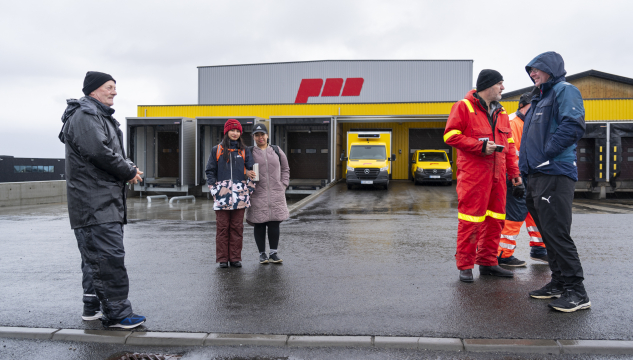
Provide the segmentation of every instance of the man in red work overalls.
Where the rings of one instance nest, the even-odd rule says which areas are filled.
[[[469,92],[464,99],[454,104],[448,119],[444,135],[445,143],[457,149],[458,226],[456,259],[461,281],[473,282],[472,270],[475,264],[479,265],[480,275],[489,275],[507,277],[513,277],[514,273],[498,266],[497,252],[501,231],[504,225],[506,200],[506,171],[515,187],[522,183],[516,160],[516,152],[507,113],[498,102],[504,89],[502,75],[495,70],[485,69],[479,73],[476,89]]]

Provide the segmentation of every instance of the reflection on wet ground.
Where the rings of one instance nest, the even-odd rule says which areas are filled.
[[[341,183],[327,193],[334,192],[334,198],[344,196],[349,200],[343,201],[334,200],[326,207],[320,207],[305,214],[316,218],[327,215],[361,215],[374,214],[378,216],[389,215],[415,214],[423,217],[450,216],[457,210],[457,197],[454,185],[449,187],[429,185],[415,186],[409,181],[392,181],[389,190],[368,187],[349,190]],[[146,197],[128,197],[128,218],[132,220],[161,220],[215,221],[213,202],[205,197],[196,197],[195,202],[191,200],[183,200],[169,204],[169,200],[159,199],[148,201]],[[573,214],[633,214],[633,199],[604,199],[600,200],[577,197],[573,203]],[[68,216],[67,202],[52,204],[0,207],[0,215],[37,216]],[[292,196],[286,199],[288,206],[301,201],[303,197]]]
[[[128,219],[133,220],[148,220],[152,219],[171,220],[204,221],[215,221],[215,213],[213,209],[213,201],[209,200],[205,197],[197,197],[195,201],[189,200],[182,200],[170,204],[168,200],[164,199],[155,199],[150,201],[145,197],[132,197],[127,199],[128,213]],[[53,204],[27,205],[21,206],[0,207],[0,216],[6,215],[29,216],[55,216],[68,217],[68,208],[67,203],[55,203]],[[299,197],[287,198],[287,204],[291,205],[303,199]]]

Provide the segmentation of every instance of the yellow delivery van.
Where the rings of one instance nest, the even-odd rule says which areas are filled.
[[[443,150],[417,150],[412,154],[411,163],[411,172],[413,181],[416,185],[423,182],[440,182],[446,185],[452,185],[452,172],[451,163],[446,152]]]
[[[347,161],[346,174],[346,183],[349,190],[354,185],[379,185],[387,189],[392,172],[392,162],[395,161],[395,155],[391,153],[392,144],[391,139],[391,131],[352,130],[347,133],[347,157],[345,153],[341,154],[341,161]]]

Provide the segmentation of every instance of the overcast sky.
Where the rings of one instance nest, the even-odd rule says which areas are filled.
[[[482,68],[494,68],[504,75],[506,92],[532,85],[523,67],[535,56],[546,51],[555,51],[563,55],[568,75],[592,69],[633,78],[632,1],[626,1],[421,1],[325,0],[315,1],[184,1],[117,1],[18,1],[0,0],[0,154],[21,157],[64,157],[64,146],[57,140],[66,98],[80,98],[85,71],[94,70],[110,73],[117,81],[118,95],[115,99],[116,119],[125,124],[125,117],[137,116],[136,105],[196,104],[197,100],[197,66],[316,60],[363,59],[474,59],[474,78]]]

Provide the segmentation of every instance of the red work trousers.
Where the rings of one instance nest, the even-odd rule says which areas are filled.
[[[463,178],[460,185],[460,175],[457,184],[459,221],[457,239],[456,261],[458,270],[472,269],[475,264],[485,266],[493,266],[498,265],[497,254],[501,231],[503,227],[505,218],[506,186],[505,179],[494,181],[492,174],[485,176]]]
[[[243,243],[243,222],[245,209],[237,210],[216,210],[216,262],[232,262],[241,261],[241,255]]]

